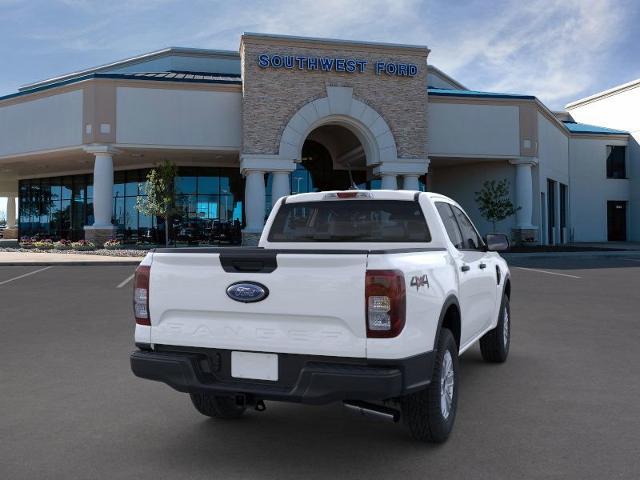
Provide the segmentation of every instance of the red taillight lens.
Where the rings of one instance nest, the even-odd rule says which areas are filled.
[[[389,338],[398,336],[404,327],[406,315],[406,293],[404,276],[402,272],[397,270],[370,270],[366,272],[365,291],[367,334],[367,338]]]
[[[145,266],[139,265],[135,271],[134,284],[134,298],[133,303],[135,320],[137,324],[149,326],[151,325],[149,310],[149,288],[150,266]]]
[[[337,197],[340,199],[352,198],[356,198],[358,194],[358,192],[356,191],[350,191],[346,192],[339,192],[337,193]]]

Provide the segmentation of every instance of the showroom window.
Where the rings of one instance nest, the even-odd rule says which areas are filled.
[[[20,235],[39,238],[64,239],[77,240],[83,238],[84,233],[83,228],[85,224],[93,222],[92,181],[92,175],[76,175],[72,176],[22,180],[19,183],[19,225]]]
[[[184,244],[239,244],[241,239],[244,187],[243,179],[236,168],[181,168],[176,179],[176,200],[177,214],[173,217],[170,227],[170,236],[173,241]],[[81,175],[21,180],[19,186],[19,222],[20,236],[43,238],[76,240],[84,238],[84,226],[93,224],[93,175]],[[136,210],[137,199],[145,196],[144,184],[148,170],[128,170],[114,172],[112,223],[116,228],[115,237],[124,243],[131,244],[137,243],[148,244],[164,243],[164,219],[144,215]]]

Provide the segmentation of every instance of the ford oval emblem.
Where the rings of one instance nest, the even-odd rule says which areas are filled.
[[[245,282],[236,282],[227,287],[226,293],[231,299],[239,302],[248,303],[258,302],[265,299],[269,294],[268,288],[260,283],[244,281]]]

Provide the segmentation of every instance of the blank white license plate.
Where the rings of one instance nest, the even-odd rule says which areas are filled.
[[[276,381],[278,380],[278,354],[269,354],[246,352],[232,351],[231,356],[231,376],[237,378],[254,379]]]

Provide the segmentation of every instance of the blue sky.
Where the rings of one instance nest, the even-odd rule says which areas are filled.
[[[640,2],[632,0],[448,0],[356,0],[234,1],[200,0],[186,1],[164,0],[0,0],[0,95],[14,92],[19,85],[169,46],[180,46],[237,50],[241,33],[245,31],[419,44],[427,45],[431,50],[429,61],[472,89],[535,94],[551,109],[558,109],[570,101],[640,77]]]
[[[640,77],[640,2],[629,0],[426,1],[414,0],[324,0],[266,1],[81,0],[0,0],[0,94],[11,93],[22,84],[168,46],[237,49],[241,32],[248,31],[422,44],[431,48],[430,62],[452,75],[469,88],[535,94],[552,109],[560,108],[567,102],[609,87]]]

